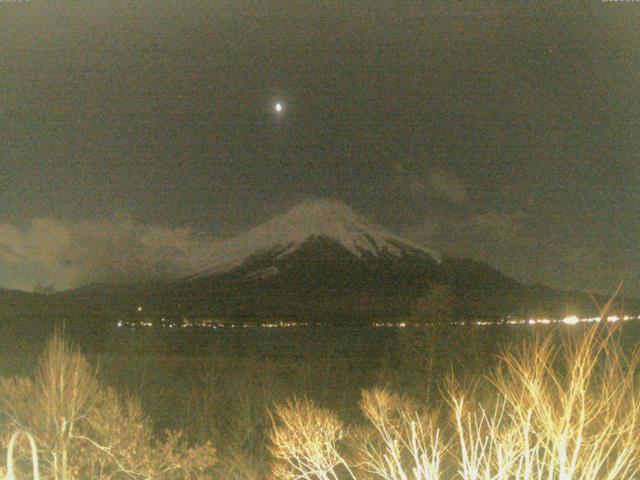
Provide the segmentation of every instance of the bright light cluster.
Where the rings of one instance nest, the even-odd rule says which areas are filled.
[[[611,323],[621,321],[640,320],[640,315],[636,316],[625,315],[621,317],[617,315],[612,315],[603,319],[599,317],[589,317],[581,318],[576,315],[571,315],[561,319],[541,318],[519,319],[511,318],[499,320],[481,320],[471,321],[472,324],[477,326],[504,325],[546,325],[555,324],[576,325],[580,323],[591,323],[605,321]],[[405,322],[375,322],[370,325],[376,328],[404,328],[409,326],[432,325],[428,322],[422,323],[409,324]],[[452,325],[464,325],[466,322],[452,322]]]
[[[180,320],[170,321],[163,317],[155,326],[162,328],[204,328],[215,329],[242,328],[287,328],[306,327],[310,325],[305,322],[283,321],[254,324],[247,323],[237,324],[232,322],[209,319],[200,319],[192,320],[185,317]],[[120,320],[115,323],[120,328],[125,327],[133,328],[140,327],[154,327],[154,323],[149,319],[136,321],[126,321]],[[314,324],[320,326],[323,324]]]
[[[162,317],[155,325],[164,328],[207,328],[212,329],[237,328],[286,328],[309,327],[310,323],[291,321],[278,321],[264,322],[257,324],[246,323],[238,324],[220,319],[207,318],[193,319],[185,317],[179,320],[170,321],[166,317]],[[553,324],[576,325],[582,323],[595,323],[603,321],[613,323],[621,321],[640,320],[640,315],[636,316],[624,315],[625,316],[611,315],[604,318],[596,317],[589,317],[581,318],[576,315],[571,315],[561,319],[541,318],[534,318],[526,319],[509,317],[505,319],[495,320],[478,320],[470,322],[477,326],[506,325],[546,325]],[[400,328],[415,327],[431,324],[427,323],[409,323],[405,321],[397,322],[378,322],[370,324],[375,328]],[[133,321],[117,321],[117,327],[153,327],[154,323],[149,319]],[[450,325],[465,325],[469,322],[455,321]],[[139,306],[136,310],[141,313],[143,307]],[[322,324],[314,322],[313,326],[322,326]]]
[[[575,316],[571,316],[565,317],[562,321],[562,323],[569,325],[574,325],[579,323],[580,322],[580,318],[574,315]]]

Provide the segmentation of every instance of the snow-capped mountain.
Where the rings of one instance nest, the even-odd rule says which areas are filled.
[[[203,259],[193,278],[204,277],[229,272],[260,256],[269,255],[275,260],[280,260],[298,251],[309,242],[320,240],[332,243],[360,259],[368,259],[384,257],[422,256],[439,261],[439,256],[431,250],[394,234],[371,223],[342,203],[334,200],[305,201],[287,212],[276,217],[216,246],[214,250]],[[257,278],[278,274],[277,268],[272,265],[261,270],[247,274]]]
[[[509,315],[560,315],[593,309],[592,299],[584,294],[522,284],[484,263],[468,259],[441,257],[429,249],[400,237],[368,221],[340,202],[328,200],[301,203],[288,211],[235,237],[212,246],[199,256],[199,267],[189,276],[175,280],[158,280],[128,284],[95,284],[49,296],[0,291],[0,316],[9,314],[20,319],[45,314],[48,322],[52,317],[85,319],[87,315],[112,321],[114,317],[184,318],[184,316],[199,318],[243,319],[250,322],[279,319],[328,323],[367,324],[374,320],[404,318],[433,282],[447,285],[453,295],[457,313],[463,317],[499,317]]]
[[[188,305],[190,311],[236,317],[261,318],[324,318],[368,316],[374,311],[396,314],[430,281],[443,281],[439,256],[430,249],[394,234],[370,222],[342,203],[332,200],[302,202],[288,211],[237,236],[216,245],[202,259],[194,274],[172,284],[159,295],[163,304]]]

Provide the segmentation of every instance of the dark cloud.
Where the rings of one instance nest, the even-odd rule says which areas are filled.
[[[458,204],[464,203],[467,199],[467,190],[463,182],[453,174],[448,173],[441,169],[435,169],[429,174],[427,186],[433,195],[442,197]]]
[[[492,210],[480,213],[465,213],[461,215],[433,215],[419,223],[405,227],[403,233],[408,237],[442,252],[482,260],[526,283],[539,283],[567,290],[584,290],[596,293],[612,292],[619,282],[623,281],[625,295],[637,296],[640,280],[636,262],[625,263],[616,252],[610,250],[606,242],[600,242],[589,234],[573,238],[560,238],[552,242],[545,242],[532,226],[527,214],[521,211],[513,213],[502,213]]]
[[[521,229],[523,224],[526,220],[526,216],[523,212],[518,212],[514,214],[506,214],[492,211],[473,215],[468,221],[469,227],[478,229],[481,235],[489,241],[494,241],[497,239],[502,241],[513,240]]]
[[[467,199],[467,190],[463,182],[456,176],[452,173],[438,167],[432,168],[425,174],[421,175],[411,171],[400,162],[396,162],[392,166],[393,171],[392,178],[393,187],[398,190],[408,192],[412,195],[417,195],[446,200],[455,204],[463,204]]]

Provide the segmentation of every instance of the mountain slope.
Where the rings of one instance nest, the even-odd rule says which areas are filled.
[[[398,315],[407,301],[407,296],[413,297],[428,281],[441,279],[438,255],[429,249],[402,238],[365,220],[348,207],[336,201],[306,202],[275,218],[223,243],[203,261],[196,274],[175,283],[163,295],[165,304],[182,304],[186,300],[197,313],[248,317],[297,317],[320,319],[330,317],[367,318],[375,314]]]
[[[304,202],[288,212],[223,243],[203,261],[195,275],[174,284],[163,292],[163,310],[174,304],[187,304],[194,313],[247,318],[343,319],[348,320],[404,316],[430,283],[437,282],[449,285],[459,304],[459,313],[466,317],[498,317],[510,315],[549,315],[558,316],[582,312],[593,312],[593,303],[588,295],[578,292],[566,292],[522,284],[484,263],[468,259],[441,257],[431,250],[387,231],[362,218],[347,206],[335,201]]]
[[[370,223],[341,202],[327,200],[305,202],[293,208],[288,212],[218,245],[215,252],[202,259],[201,264],[193,277],[202,277],[230,271],[261,255],[270,255],[277,259],[285,257],[303,247],[309,240],[321,238],[338,245],[357,258],[392,256],[398,257],[409,254],[439,259],[438,255],[424,247],[402,238]]]

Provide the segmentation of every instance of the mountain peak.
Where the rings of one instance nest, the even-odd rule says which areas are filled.
[[[285,213],[275,217],[264,225],[276,227],[278,231],[287,236],[298,241],[313,236],[321,236],[332,238],[342,236],[346,230],[358,230],[363,228],[367,222],[351,208],[337,200],[327,199],[306,201],[295,206]],[[374,227],[369,225],[368,229]]]
[[[251,257],[267,253],[273,253],[281,258],[295,251],[304,243],[311,239],[322,238],[338,244],[355,256],[360,257],[366,254],[375,257],[385,254],[399,256],[408,251],[417,252],[438,259],[437,255],[422,246],[401,238],[369,222],[345,204],[333,199],[303,201],[288,211],[233,238],[220,243],[212,254],[203,260],[197,274],[198,276],[229,271],[239,266]]]
[[[348,206],[338,200],[330,199],[320,199],[316,200],[310,200],[304,201],[291,208],[286,215],[295,218],[305,218],[316,222],[344,220],[358,217],[358,214]]]

